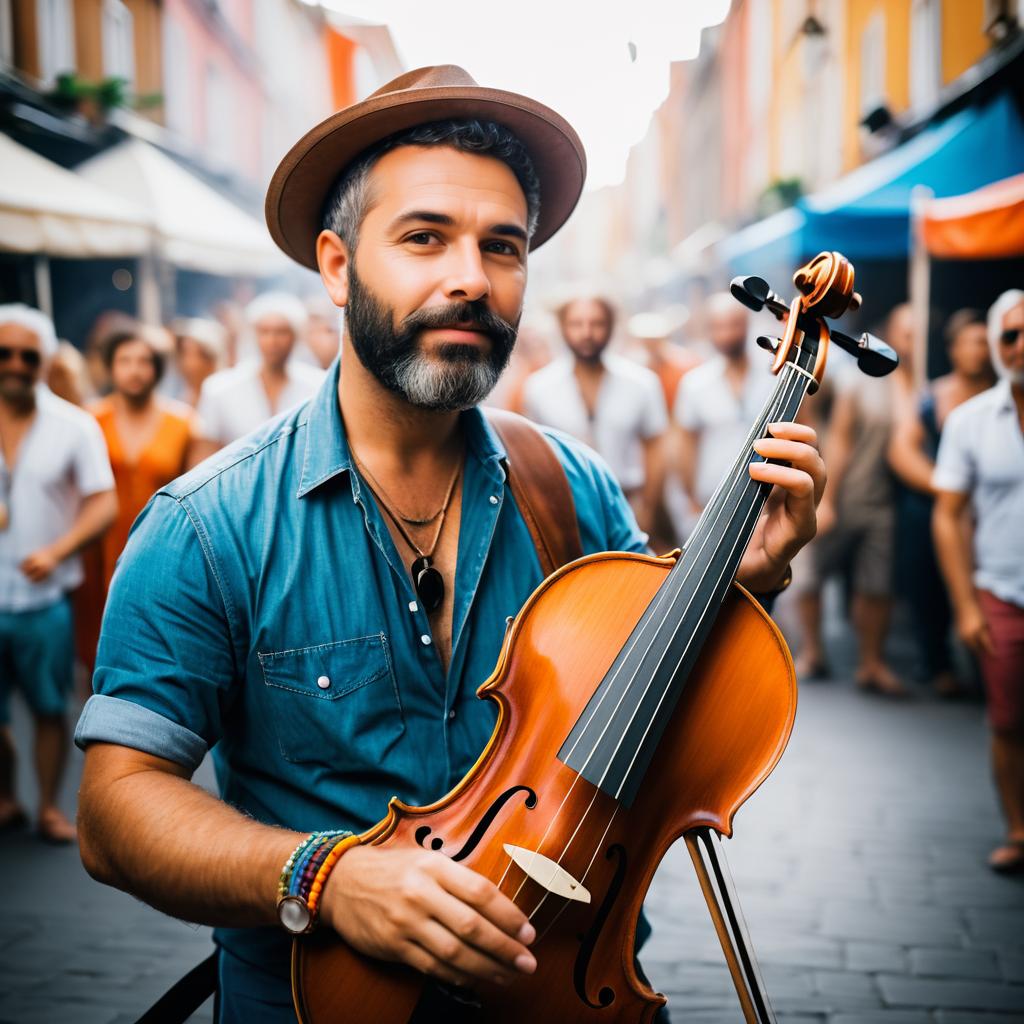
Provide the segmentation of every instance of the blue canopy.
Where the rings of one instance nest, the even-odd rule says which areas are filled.
[[[928,128],[904,144],[857,169],[821,191],[798,201],[794,207],[754,224],[726,240],[719,249],[722,258],[737,272],[755,272],[758,266],[781,264],[791,267],[822,250],[838,250],[851,259],[905,259],[909,253],[911,192],[915,186],[927,186],[939,198],[964,193],[1024,171],[1024,124],[1010,96],[1004,92],[982,107],[968,108]]]

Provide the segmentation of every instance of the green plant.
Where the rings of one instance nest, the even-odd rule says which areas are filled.
[[[128,81],[120,76],[109,77],[97,82],[87,82],[74,73],[65,73],[58,76],[53,90],[47,94],[47,99],[63,109],[71,111],[92,105],[102,114],[116,108],[148,109],[163,102],[162,94],[156,93],[138,95],[130,92]]]

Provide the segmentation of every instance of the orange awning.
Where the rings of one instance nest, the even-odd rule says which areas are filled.
[[[994,259],[1024,256],[1024,174],[1019,174],[966,194],[927,201],[922,208],[919,225],[925,248],[934,257],[954,259]]]

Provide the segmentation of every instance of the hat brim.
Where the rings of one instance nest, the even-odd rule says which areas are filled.
[[[534,249],[550,238],[569,218],[581,195],[586,173],[585,151],[576,133],[560,115],[542,104],[515,93],[481,87],[453,86],[411,90],[373,97],[335,113],[306,134],[284,157],[269,184],[265,206],[266,223],[275,242],[288,256],[310,269],[317,270],[315,247],[326,197],[343,169],[363,151],[396,132],[431,122],[453,118],[471,118],[494,121],[508,128],[526,146],[540,183],[540,212],[529,249]]]

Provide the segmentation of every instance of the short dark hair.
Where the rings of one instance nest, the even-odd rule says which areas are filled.
[[[493,157],[505,163],[515,175],[524,193],[527,204],[527,232],[531,237],[536,227],[541,202],[540,183],[532,161],[524,145],[510,130],[495,122],[475,119],[450,119],[424,124],[395,133],[363,152],[343,170],[328,194],[321,217],[321,228],[335,232],[354,252],[359,229],[367,211],[367,186],[370,170],[383,155],[402,146],[446,146],[462,152]]]
[[[952,346],[955,342],[958,335],[967,327],[977,324],[987,329],[987,323],[985,315],[979,310],[972,308],[963,308],[952,314],[948,321],[944,330],[945,339],[947,346]]]
[[[112,368],[116,352],[123,345],[133,341],[142,341],[146,344],[150,351],[157,382],[162,379],[166,365],[166,358],[164,353],[157,348],[147,336],[144,328],[134,330],[121,330],[111,333],[104,341],[102,347],[102,356],[104,364],[109,372]]]
[[[608,324],[609,336],[614,331],[616,320],[616,309],[610,300],[601,295],[580,293],[562,302],[555,310],[555,314],[560,326],[564,326],[565,319],[570,308],[574,305],[581,302],[592,302],[599,306],[603,311]]]

